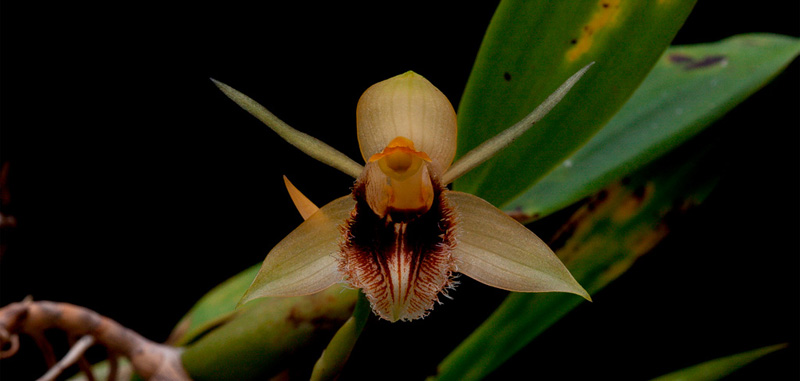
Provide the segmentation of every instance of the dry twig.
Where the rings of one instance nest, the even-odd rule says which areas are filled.
[[[72,337],[81,337],[61,362],[54,365],[42,379],[53,379],[67,367],[80,359],[87,348],[95,343],[104,346],[112,356],[120,355],[128,358],[137,374],[149,380],[190,380],[183,368],[180,359],[180,349],[150,341],[137,333],[104,316],[85,308],[66,303],[26,300],[0,308],[0,348],[4,348],[10,343],[8,350],[0,350],[0,358],[10,357],[17,351],[19,344],[18,335],[25,334],[41,338],[44,331],[50,329],[62,330]]]
[[[95,341],[92,336],[87,335],[80,338],[63,359],[49,369],[43,376],[38,379],[38,381],[50,381],[55,380],[58,375],[59,375],[70,366],[74,364],[84,354],[87,349],[93,345]]]

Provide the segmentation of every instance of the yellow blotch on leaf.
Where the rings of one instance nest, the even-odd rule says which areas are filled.
[[[590,49],[593,43],[594,35],[600,30],[609,25],[612,25],[616,20],[619,13],[621,0],[600,0],[598,4],[599,9],[593,14],[589,22],[581,29],[581,36],[572,41],[574,46],[566,52],[566,58],[571,62],[576,60]]]
[[[647,182],[647,183],[636,189],[628,196],[611,216],[613,221],[620,222],[627,220],[635,216],[639,208],[643,206],[650,198],[654,194],[655,188],[654,184],[651,182]]]

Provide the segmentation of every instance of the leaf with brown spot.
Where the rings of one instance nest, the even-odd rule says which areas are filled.
[[[507,0],[500,3],[483,41],[459,106],[458,115],[459,132],[457,156],[462,156],[488,139],[525,117],[568,77],[590,62],[597,63],[559,104],[542,120],[506,149],[454,183],[454,189],[479,196],[500,207],[525,191],[581,146],[617,112],[645,77],[685,20],[694,4],[695,0],[675,0],[665,4],[641,1],[595,0],[553,1],[541,0]],[[503,73],[513,73],[512,79],[507,81]]]
[[[590,294],[594,294],[629,269],[636,260],[656,245],[669,232],[664,222],[669,210],[679,207],[674,203],[676,197],[693,200],[692,205],[701,202],[716,183],[718,167],[710,160],[706,160],[710,154],[709,149],[679,151],[631,174],[626,184],[617,182],[604,189],[595,199],[603,200],[590,208],[588,203],[574,213],[554,242],[556,253],[577,280]],[[437,380],[476,380],[484,377],[579,304],[581,300],[566,294],[535,294],[511,293],[492,315],[439,364]],[[620,218],[620,210],[624,210],[624,218]]]
[[[717,43],[670,47],[640,87],[615,117],[589,142],[526,192],[509,203],[504,209],[519,214],[545,216],[585,197],[618,178],[649,163],[690,139],[749,96],[784,69],[800,53],[800,39],[777,35],[753,34],[732,37]]]

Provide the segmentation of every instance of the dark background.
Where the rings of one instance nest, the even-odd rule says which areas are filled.
[[[427,77],[457,105],[481,39],[497,2],[472,7],[451,1],[419,6],[405,3],[393,9],[370,6],[252,5],[196,6],[88,5],[3,2],[0,6],[0,124],[2,131],[0,158],[10,164],[8,188],[12,197],[4,212],[16,216],[18,228],[2,233],[6,249],[0,258],[0,306],[33,294],[34,299],[64,301],[89,307],[158,342],[165,339],[176,321],[210,288],[256,262],[301,220],[282,187],[284,173],[318,205],[346,193],[353,180],[293,149],[222,95],[208,79],[213,76],[259,101],[291,125],[322,139],[355,159],[360,158],[355,137],[355,104],[368,85],[411,69]],[[798,67],[796,61],[784,74],[716,124],[712,132],[720,134],[730,155],[722,182],[703,206],[689,213],[658,248],[640,260],[635,267],[551,329],[493,375],[495,379],[510,378],[522,370],[525,379],[584,378],[645,379],[712,358],[786,341],[792,346],[737,373],[737,379],[798,379],[798,366],[800,186]],[[462,286],[427,319],[411,324],[390,324],[372,319],[348,368],[347,378],[383,377],[421,379],[500,301],[504,293],[463,279]],[[674,43],[712,42],[737,33],[766,32],[800,36],[798,2],[786,1],[739,7],[728,1],[701,0]],[[34,379],[45,372],[44,364],[31,341],[25,341],[17,357],[0,362],[1,379]]]

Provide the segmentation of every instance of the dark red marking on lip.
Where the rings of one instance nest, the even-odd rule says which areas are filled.
[[[453,287],[452,276],[453,262],[451,251],[455,243],[454,234],[455,218],[445,196],[445,188],[433,178],[435,192],[433,206],[427,212],[420,215],[398,214],[389,213],[382,219],[373,212],[366,200],[366,184],[361,181],[357,182],[353,191],[356,207],[344,227],[345,239],[341,244],[340,270],[352,286],[363,290],[373,306],[373,310],[384,319],[393,321],[393,306],[398,303],[405,305],[405,310],[399,319],[410,320],[424,317],[437,301],[439,293]],[[393,283],[392,275],[406,280],[403,285]],[[403,293],[397,288],[406,285]]]

